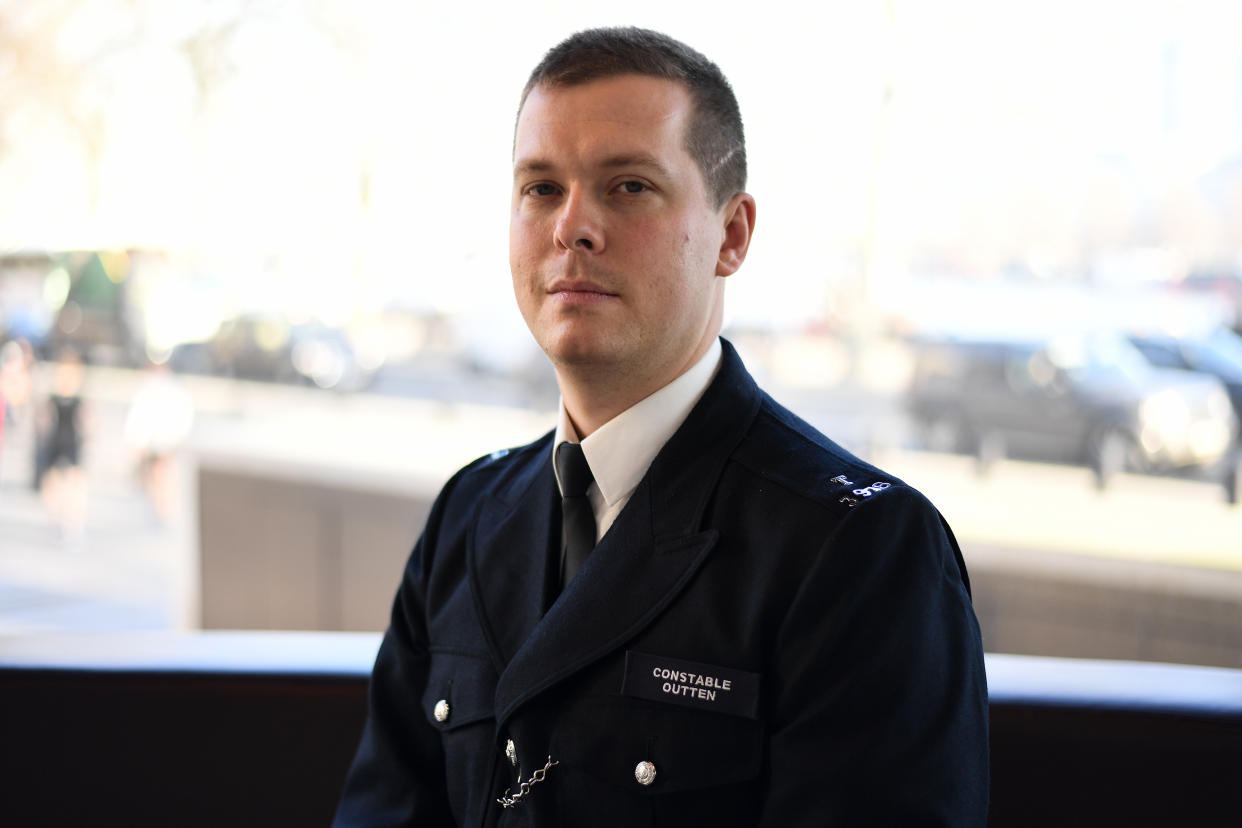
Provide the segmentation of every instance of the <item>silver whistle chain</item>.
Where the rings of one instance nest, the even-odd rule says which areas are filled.
[[[503,796],[497,800],[505,809],[519,804],[529,793],[533,786],[545,780],[548,770],[560,763],[549,756],[544,767],[533,772],[529,780],[520,783],[518,792],[510,796],[510,788],[506,789]]]

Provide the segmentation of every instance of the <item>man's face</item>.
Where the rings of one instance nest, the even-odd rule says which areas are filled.
[[[510,240],[510,261],[516,297],[524,319],[541,347],[557,368],[607,368],[658,383],[670,382],[704,353],[719,332],[723,287],[717,264],[725,234],[724,212],[711,205],[700,170],[683,145],[693,103],[684,87],[671,81],[639,75],[624,75],[566,87],[534,87],[521,110],[516,130]]]

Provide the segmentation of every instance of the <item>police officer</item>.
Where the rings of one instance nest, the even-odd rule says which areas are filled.
[[[743,264],[755,224],[756,202],[745,190],[746,164],[741,118],[731,88],[715,64],[678,41],[643,29],[601,29],[578,33],[552,49],[532,74],[521,99],[514,143],[510,254],[514,290],[523,318],[556,370],[562,403],[557,428],[534,444],[484,457],[458,472],[442,489],[405,570],[373,672],[368,720],[336,814],[338,826],[615,826],[985,825],[988,793],[987,704],[981,645],[961,554],[943,518],[917,491],[849,454],[758,389],[729,343],[719,338],[725,281]]]

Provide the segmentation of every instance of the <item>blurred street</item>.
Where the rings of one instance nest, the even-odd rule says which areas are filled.
[[[3,456],[0,460],[0,631],[70,629],[164,629],[184,626],[187,605],[184,580],[192,562],[191,514],[183,501],[172,523],[161,522],[140,488],[134,463],[120,438],[127,406],[114,401],[92,400],[84,463],[87,473],[87,508],[82,532],[66,531],[54,520],[38,492],[32,490],[33,442],[28,421],[7,429]],[[189,483],[188,465],[179,466],[180,485]]]
[[[128,403],[143,377],[139,372],[94,368],[88,376],[89,428],[84,457],[88,494],[85,524],[80,534],[61,530],[30,485],[32,457],[28,421],[9,428],[0,468],[0,630],[163,629],[193,627],[197,617],[197,543],[194,452],[222,454],[393,485],[437,487],[454,469],[486,451],[531,440],[552,424],[551,413],[369,394],[343,396],[317,390],[197,377],[181,378],[198,409],[192,436],[177,464],[178,507],[168,522],[161,522],[137,481],[135,459],[122,438]],[[910,451],[894,395],[876,391],[790,391],[776,395],[833,437],[926,492],[952,524],[969,560],[1001,555],[1054,559],[1059,555],[1127,559],[1221,573],[1242,573],[1242,509],[1226,507],[1216,484],[1125,474],[1104,494],[1094,490],[1086,469],[1004,461],[981,478],[969,457]],[[1232,574],[1224,580],[1235,590],[1242,580]]]

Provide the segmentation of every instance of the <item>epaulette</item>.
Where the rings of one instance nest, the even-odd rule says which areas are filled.
[[[847,472],[829,479],[833,501],[850,510],[868,499],[879,495],[889,489],[899,480],[872,479],[878,477],[874,473],[860,474],[864,469]]]

